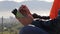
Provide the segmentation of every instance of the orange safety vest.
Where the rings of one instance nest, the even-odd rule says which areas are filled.
[[[57,17],[58,13],[58,9],[60,9],[60,0],[54,0],[53,5],[51,9],[50,15],[50,19],[55,19]]]

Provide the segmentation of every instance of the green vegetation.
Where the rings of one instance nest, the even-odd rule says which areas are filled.
[[[1,17],[3,18],[0,18],[0,34],[18,34],[20,30],[23,26],[17,19],[13,17],[5,18]],[[2,23],[2,21],[3,21],[3,22]]]
[[[4,31],[3,34],[17,34],[19,33],[15,32]],[[2,34],[2,32],[0,32],[0,34]]]
[[[24,26],[23,25],[19,23],[20,24],[10,24],[13,26],[6,27],[8,26],[3,26],[3,33],[2,30],[2,26],[0,29],[0,34],[18,34],[20,29]]]

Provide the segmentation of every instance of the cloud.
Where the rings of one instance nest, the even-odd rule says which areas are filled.
[[[43,11],[44,13],[43,15],[49,15],[49,13],[48,13],[52,5],[52,2],[39,1],[28,1],[17,3],[18,2],[8,1],[4,1],[0,2],[0,16],[4,15],[3,16],[7,16],[5,17],[9,16],[13,16],[11,12],[13,9],[18,8],[23,4],[26,4],[32,13],[35,13],[33,12],[40,14],[41,16]],[[46,12],[44,12],[45,10]],[[4,11],[4,14],[3,13]],[[2,14],[3,15],[1,15],[1,14]],[[7,14],[9,15],[6,15]]]
[[[55,0],[38,0],[41,1],[53,2]]]
[[[55,0],[0,0],[1,1],[13,1],[18,2],[29,1],[42,1],[53,2]]]
[[[52,4],[51,2],[38,1],[28,1],[17,3],[18,2],[8,1],[3,1],[5,2],[0,2],[0,11],[6,11],[4,10],[9,11],[15,8],[19,8],[21,6],[19,5],[26,4],[29,8],[31,10],[34,9],[32,10],[36,9],[39,10],[37,9],[42,10],[49,10],[51,8]]]

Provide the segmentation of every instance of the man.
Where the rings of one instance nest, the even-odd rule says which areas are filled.
[[[35,21],[31,23],[37,27],[41,28],[46,31],[50,34],[60,34],[60,8],[58,11],[58,17],[57,15],[56,19],[51,20],[47,21],[40,20],[42,18],[39,17],[41,17],[41,16],[34,14],[37,15],[32,17],[36,18],[41,18],[40,19]]]
[[[20,32],[20,34],[46,34],[50,33],[48,34],[60,34],[59,32],[60,30],[59,28],[60,26],[58,25],[60,21],[60,15],[59,17],[60,11],[59,9],[59,13],[57,17],[56,18],[56,19],[51,20],[47,21],[37,20],[38,21],[33,21],[34,18],[32,16],[28,8],[24,5],[22,5],[19,9],[19,11],[26,17],[22,18],[18,18],[16,17],[25,27],[24,26]],[[39,15],[38,17],[40,18]],[[36,17],[37,17],[37,16],[36,15]],[[58,32],[58,30],[59,30],[59,31]],[[48,33],[47,33],[47,32],[48,32]]]
[[[27,5],[22,5],[19,9],[18,11],[21,13],[23,13],[21,14],[25,16],[22,18],[18,18],[16,15],[17,21],[18,19],[20,23],[21,22],[24,26],[19,33],[20,34],[49,34],[47,32],[40,28],[36,27],[37,26],[30,24],[32,23],[34,18],[32,16],[29,10],[26,6]]]

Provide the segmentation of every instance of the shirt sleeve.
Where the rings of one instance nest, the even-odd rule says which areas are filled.
[[[37,27],[32,27],[28,26],[30,27],[26,27],[21,30],[19,34],[48,34],[48,33],[41,29]]]

